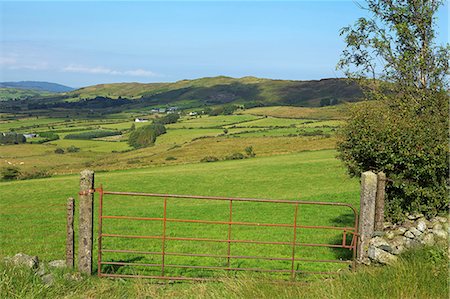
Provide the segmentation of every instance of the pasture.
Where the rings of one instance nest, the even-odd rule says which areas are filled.
[[[358,205],[358,180],[348,178],[339,161],[334,158],[335,152],[328,150],[234,161],[158,167],[145,169],[97,173],[96,178],[97,184],[103,183],[106,190],[221,196],[270,198],[275,199],[293,199],[311,201],[343,202]],[[0,186],[3,191],[0,207],[1,214],[0,229],[4,235],[0,240],[1,256],[8,255],[21,251],[40,255],[45,261],[64,257],[65,213],[65,198],[77,195],[78,177],[74,175],[27,181],[1,182]],[[228,217],[226,203],[219,203],[173,200],[168,203],[168,216],[175,218],[179,217],[216,220]],[[162,216],[162,203],[161,199],[116,198],[105,198],[105,212],[111,215]],[[243,220],[263,223],[268,216],[273,223],[292,222],[292,207],[274,207],[261,204],[236,204],[235,221]],[[304,225],[323,225],[352,226],[347,210],[309,206],[300,208],[298,223]],[[161,229],[160,223],[149,224],[136,222],[123,223],[111,220],[104,226],[111,232],[131,234],[153,234]],[[236,238],[247,238],[277,240],[290,238],[293,232],[282,228],[271,230],[248,228],[236,229]],[[169,228],[173,235],[180,235],[217,237],[227,232],[216,226],[196,226],[175,223]],[[336,242],[341,235],[325,230],[313,232],[301,229],[297,236],[304,242]],[[307,248],[299,248],[298,256],[331,259],[346,258],[348,253],[325,248],[312,250]],[[103,241],[106,247],[142,249],[160,248],[160,242],[134,242],[127,239],[116,240],[112,239]],[[199,252],[223,252],[226,247],[215,244],[182,244],[173,240],[168,250],[191,250]],[[290,249],[239,245],[231,247],[235,254],[258,255],[270,249],[273,255],[285,255]],[[219,264],[223,261],[174,257],[169,263]],[[139,262],[152,262],[149,257],[112,254],[106,258],[111,260],[139,258]],[[316,264],[299,264],[300,269],[320,270]],[[284,267],[286,262],[279,264],[268,261],[263,265],[270,268]],[[327,264],[325,269],[335,269],[342,264]],[[253,266],[250,261],[240,261],[239,266]],[[175,274],[191,275],[193,273],[175,272]]]

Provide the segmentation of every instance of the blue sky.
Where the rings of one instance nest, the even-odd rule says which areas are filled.
[[[209,76],[225,75],[234,77],[253,76],[269,78],[305,80],[343,76],[334,69],[344,45],[338,33],[341,27],[351,24],[365,13],[352,1],[230,1],[226,2],[212,1],[166,1],[162,2],[150,1],[121,2],[117,1],[81,1],[77,2],[59,1],[41,2],[1,1],[0,6],[0,81],[34,80],[55,82],[75,87],[102,83],[123,82],[165,82]],[[449,8],[447,4],[439,13],[439,41],[448,42],[448,22]]]

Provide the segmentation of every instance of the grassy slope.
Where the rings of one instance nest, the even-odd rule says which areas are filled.
[[[345,119],[346,113],[349,106],[344,104],[344,105],[331,106],[318,108],[280,106],[251,108],[241,112],[240,113],[255,115],[259,115],[275,117],[284,118],[291,118],[314,119]]]
[[[51,95],[54,93],[44,91],[30,90],[26,89],[10,88],[0,88],[0,101],[4,101],[14,99],[23,99],[36,96],[42,96]]]

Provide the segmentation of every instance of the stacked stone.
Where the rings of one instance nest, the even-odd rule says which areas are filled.
[[[368,253],[370,261],[381,264],[392,264],[398,259],[397,256],[408,249],[423,246],[431,246],[439,243],[448,245],[448,237],[450,232],[449,225],[449,219],[443,217],[437,216],[429,220],[425,219],[422,214],[416,214],[414,215],[407,215],[407,219],[401,224],[393,224],[388,222],[384,223],[384,230],[374,232],[373,237],[370,239]]]
[[[51,268],[66,268],[66,260],[58,260],[50,261],[47,265],[43,263],[39,260],[38,256],[31,256],[23,253],[19,253],[11,257],[5,257],[4,259],[5,263],[20,267],[28,268],[33,271],[37,276],[41,277],[43,283],[47,285],[52,285],[55,280],[55,275],[51,272]],[[81,273],[66,273],[63,277],[69,280],[74,280],[78,281],[82,279]]]

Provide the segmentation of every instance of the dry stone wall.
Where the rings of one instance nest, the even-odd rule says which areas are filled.
[[[449,217],[442,217],[438,216],[428,220],[421,214],[415,215],[407,215],[407,219],[402,224],[393,224],[385,221],[383,231],[375,231],[369,241],[368,254],[369,259],[366,263],[392,264],[398,259],[398,255],[409,249],[422,246],[432,246],[436,244],[442,244],[448,246],[448,237],[450,232],[449,225]]]

